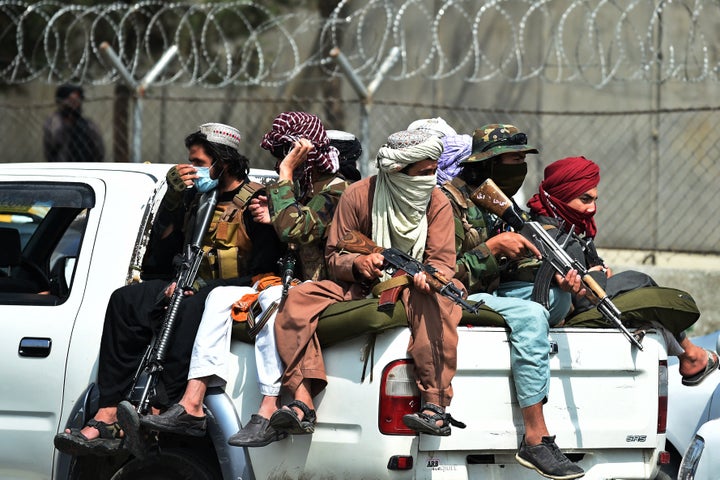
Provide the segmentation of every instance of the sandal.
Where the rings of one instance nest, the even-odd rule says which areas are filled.
[[[287,405],[275,411],[270,418],[269,425],[278,432],[282,432],[293,435],[314,434],[315,426],[317,422],[316,411],[311,409],[303,402],[298,400],[294,400]],[[296,407],[303,412],[303,417],[301,420],[293,408]]]
[[[460,428],[466,428],[466,424],[455,419],[448,413],[444,412],[442,408],[436,405],[430,403],[426,403],[421,407],[420,411],[413,414],[407,414],[403,416],[403,423],[409,428],[419,433],[424,433],[439,436],[449,436],[451,433],[451,425]],[[425,409],[436,413],[432,415],[424,413]],[[441,426],[436,423],[438,420],[442,421]]]
[[[144,435],[140,428],[140,417],[134,406],[130,402],[123,400],[118,404],[117,411],[118,423],[124,432],[125,443],[124,446],[128,451],[138,459],[142,459],[146,456],[148,449]]]
[[[709,350],[705,349],[708,359],[705,369],[701,371],[694,375],[688,376],[687,377],[683,376],[681,381],[683,385],[690,386],[696,386],[700,384],[703,380],[718,368],[719,362],[717,354]]]
[[[60,451],[74,456],[97,455],[113,455],[119,451],[123,440],[122,435],[122,430],[118,423],[110,424],[92,419],[87,422],[86,426],[94,428],[100,433],[99,437],[92,439],[88,439],[85,435],[81,433],[82,428],[72,428],[70,433],[62,432],[56,435],[54,439],[55,448]]]

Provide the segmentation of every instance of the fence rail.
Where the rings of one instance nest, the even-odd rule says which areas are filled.
[[[470,133],[482,124],[502,122],[518,125],[540,149],[540,156],[530,156],[526,194],[538,185],[544,166],[559,158],[584,154],[602,166],[598,222],[601,226],[600,247],[714,254],[720,252],[720,217],[712,214],[719,199],[720,117],[720,4],[715,0],[447,0],[352,0],[339,2],[329,9],[273,9],[259,1],[212,3],[144,1],[133,4],[81,6],[52,1],[29,2],[0,0],[0,129],[3,133],[4,161],[42,161],[42,123],[53,110],[52,97],[55,85],[67,81],[84,84],[86,96],[85,113],[99,124],[106,147],[106,161],[128,161],[136,144],[140,161],[178,162],[186,158],[182,138],[203,122],[218,121],[235,125],[244,133],[244,149],[255,165],[271,169],[273,161],[257,144],[279,111],[298,109],[317,113],[328,127],[360,133],[370,160],[389,133],[402,129],[415,119],[440,115],[461,133]],[[99,49],[107,41],[133,79],[141,80],[173,45],[178,52],[142,97],[132,89]],[[400,52],[375,95],[360,99],[328,52],[337,47],[361,82],[371,84],[395,47]],[[142,99],[140,115],[132,113]]]

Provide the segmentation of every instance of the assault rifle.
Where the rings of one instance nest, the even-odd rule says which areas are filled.
[[[405,274],[412,276],[420,272],[425,272],[428,285],[438,293],[449,298],[466,310],[476,314],[483,302],[477,302],[474,306],[463,300],[463,292],[451,281],[446,278],[432,266],[423,263],[396,248],[384,248],[379,246],[359,231],[351,231],[338,243],[337,248],[353,253],[368,255],[372,253],[379,253],[385,258],[383,268],[392,275]]]
[[[204,253],[202,249],[203,238],[212,220],[218,196],[217,188],[201,195],[192,237],[186,246],[178,268],[175,280],[176,286],[170,299],[159,334],[156,334],[148,347],[134,376],[128,400],[135,405],[137,412],[144,415],[148,412],[152,396],[157,394],[156,390],[159,378],[162,371],[169,344],[174,328],[178,311],[181,303],[186,296],[187,291],[192,290]]]
[[[294,243],[288,243],[288,249],[285,255],[278,260],[278,265],[282,273],[282,291],[281,300],[286,298],[290,287],[295,276],[295,270],[297,259],[297,245]]]
[[[525,220],[512,202],[490,178],[479,186],[471,195],[471,200],[477,205],[493,213],[534,244],[543,256],[543,261],[547,262],[562,276],[572,269],[578,272],[587,291],[586,297],[594,304],[605,320],[620,329],[630,342],[642,351],[641,342],[643,335],[630,333],[621,321],[621,313],[602,288],[590,275],[584,265],[569,255],[565,250],[538,222]]]

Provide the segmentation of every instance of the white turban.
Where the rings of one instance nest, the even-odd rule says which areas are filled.
[[[437,118],[420,119],[413,122],[408,126],[407,130],[410,131],[416,130],[427,131],[441,137],[453,135],[457,135],[456,130],[449,125],[445,120],[440,117],[435,117]]]

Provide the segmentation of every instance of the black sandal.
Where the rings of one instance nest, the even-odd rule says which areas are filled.
[[[403,416],[403,423],[409,428],[419,433],[424,433],[437,436],[449,436],[451,433],[451,425],[460,428],[466,428],[465,424],[453,418],[450,414],[443,411],[441,407],[430,403],[426,403],[421,407],[420,411],[413,414],[407,414]],[[436,413],[432,415],[424,413],[425,409]],[[442,420],[442,425],[436,425],[438,420]]]
[[[118,423],[110,424],[92,419],[87,422],[86,426],[94,428],[100,433],[99,437],[92,439],[88,439],[85,435],[81,433],[82,428],[72,428],[70,433],[62,432],[56,435],[54,439],[55,448],[60,451],[74,456],[97,455],[113,455],[119,451],[123,440],[121,434],[122,430]]]
[[[270,418],[269,424],[278,432],[282,432],[293,435],[314,434],[315,426],[317,422],[316,411],[311,409],[303,402],[298,400],[294,400],[284,407],[275,411]],[[292,408],[296,407],[303,412],[303,417],[301,420],[298,415]]]

